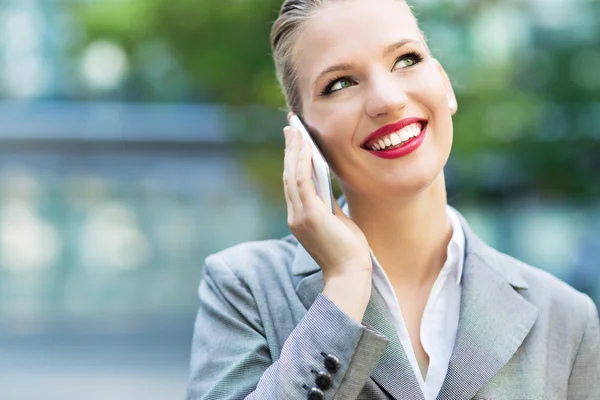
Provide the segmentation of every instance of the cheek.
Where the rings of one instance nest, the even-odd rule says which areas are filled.
[[[352,154],[352,149],[348,148],[351,144],[350,137],[352,128],[350,125],[336,124],[328,124],[320,137],[320,149],[331,168],[336,174],[339,173],[340,168],[347,164],[347,158],[349,154]]]
[[[415,96],[419,98],[419,102],[425,103],[429,109],[436,108],[431,106],[442,103],[447,104],[448,102],[445,86],[436,64],[432,62],[426,62],[407,82],[410,86],[411,90]]]
[[[429,146],[427,146],[428,160],[434,159],[438,159],[442,165],[446,162],[451,150],[453,139],[453,133],[452,116],[447,97],[445,87],[437,71],[428,71],[427,76],[420,80],[420,88],[414,92],[415,100],[423,109],[428,115],[429,121]],[[431,164],[436,168],[440,165],[436,162]]]
[[[353,143],[353,134],[358,123],[359,115],[356,111],[353,105],[346,102],[337,102],[331,101],[318,106],[313,106],[310,111],[306,114],[305,118],[314,133],[316,134],[318,143],[325,156],[329,161],[332,155],[339,156],[338,153],[346,153],[346,151],[334,151],[334,149],[346,148]]]
[[[337,148],[336,144],[339,140],[339,132],[335,128],[335,115],[330,118],[325,118],[318,112],[311,111],[309,114],[305,114],[304,119],[307,124],[312,135],[319,149],[332,170],[335,169],[335,155],[337,153],[331,150]]]
[[[416,96],[418,101],[422,104],[432,113],[438,113],[445,110],[449,112],[448,101],[444,86],[440,80],[436,79],[431,79],[429,80],[424,80],[424,82],[419,89]]]
[[[420,87],[419,91],[415,93],[415,99],[425,110],[429,115],[431,126],[437,136],[452,136],[452,116],[449,103],[444,86],[440,79],[430,79]]]

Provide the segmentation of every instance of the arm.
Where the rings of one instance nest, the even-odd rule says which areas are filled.
[[[253,297],[247,288],[222,261],[213,256],[206,261],[199,290],[200,306],[196,321],[192,346],[191,371],[187,395],[187,400],[212,399],[306,399],[307,391],[303,386],[313,387],[315,378],[311,370],[325,371],[323,353],[336,355],[340,362],[340,369],[332,374],[333,386],[324,392],[326,399],[340,398],[355,399],[361,391],[380,358],[388,341],[383,335],[355,321],[341,310],[325,295],[319,294],[312,306],[284,343],[279,360],[272,361],[264,330]]]
[[[568,399],[579,400],[593,400],[600,399],[600,324],[598,316],[598,311],[591,299],[586,295],[587,322],[578,353],[576,357],[569,381],[568,394]]]

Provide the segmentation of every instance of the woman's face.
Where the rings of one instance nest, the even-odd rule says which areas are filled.
[[[328,3],[317,12],[303,29],[295,49],[295,60],[298,70],[298,86],[302,102],[302,118],[316,137],[329,163],[339,179],[344,191],[371,196],[411,196],[427,188],[441,172],[449,156],[452,140],[452,115],[456,110],[456,101],[449,81],[441,66],[429,53],[409,8],[402,0],[349,0]],[[404,125],[412,122],[413,126],[401,131]],[[398,139],[391,136],[396,131]],[[382,151],[380,144],[387,145]]]

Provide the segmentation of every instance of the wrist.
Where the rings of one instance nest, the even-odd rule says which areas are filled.
[[[330,284],[357,287],[370,287],[372,279],[372,272],[367,270],[356,271],[346,272],[339,274],[332,274],[328,275],[324,274],[323,278],[325,285]]]
[[[372,278],[372,266],[370,260],[368,264],[364,263],[357,267],[356,262],[352,265],[345,265],[340,267],[322,269],[323,273],[323,279],[326,285],[329,282],[344,282],[345,284],[358,285],[370,285]]]
[[[372,283],[372,279],[371,274],[361,273],[352,273],[354,274],[336,276],[329,278],[326,282],[322,294],[328,297],[341,310],[358,323],[361,323],[365,311],[371,295]]]

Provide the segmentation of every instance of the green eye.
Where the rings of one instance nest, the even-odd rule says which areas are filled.
[[[397,69],[401,68],[401,69],[410,67],[415,65],[419,63],[423,60],[423,57],[417,53],[408,53],[399,58],[396,62],[393,69]]]
[[[416,64],[416,62],[412,59],[408,58],[410,59],[403,59],[399,61],[396,65],[399,65],[404,68],[405,67],[407,67]]]
[[[331,86],[330,91],[335,91],[349,87],[353,85],[352,81],[348,79],[342,79],[338,81]]]

